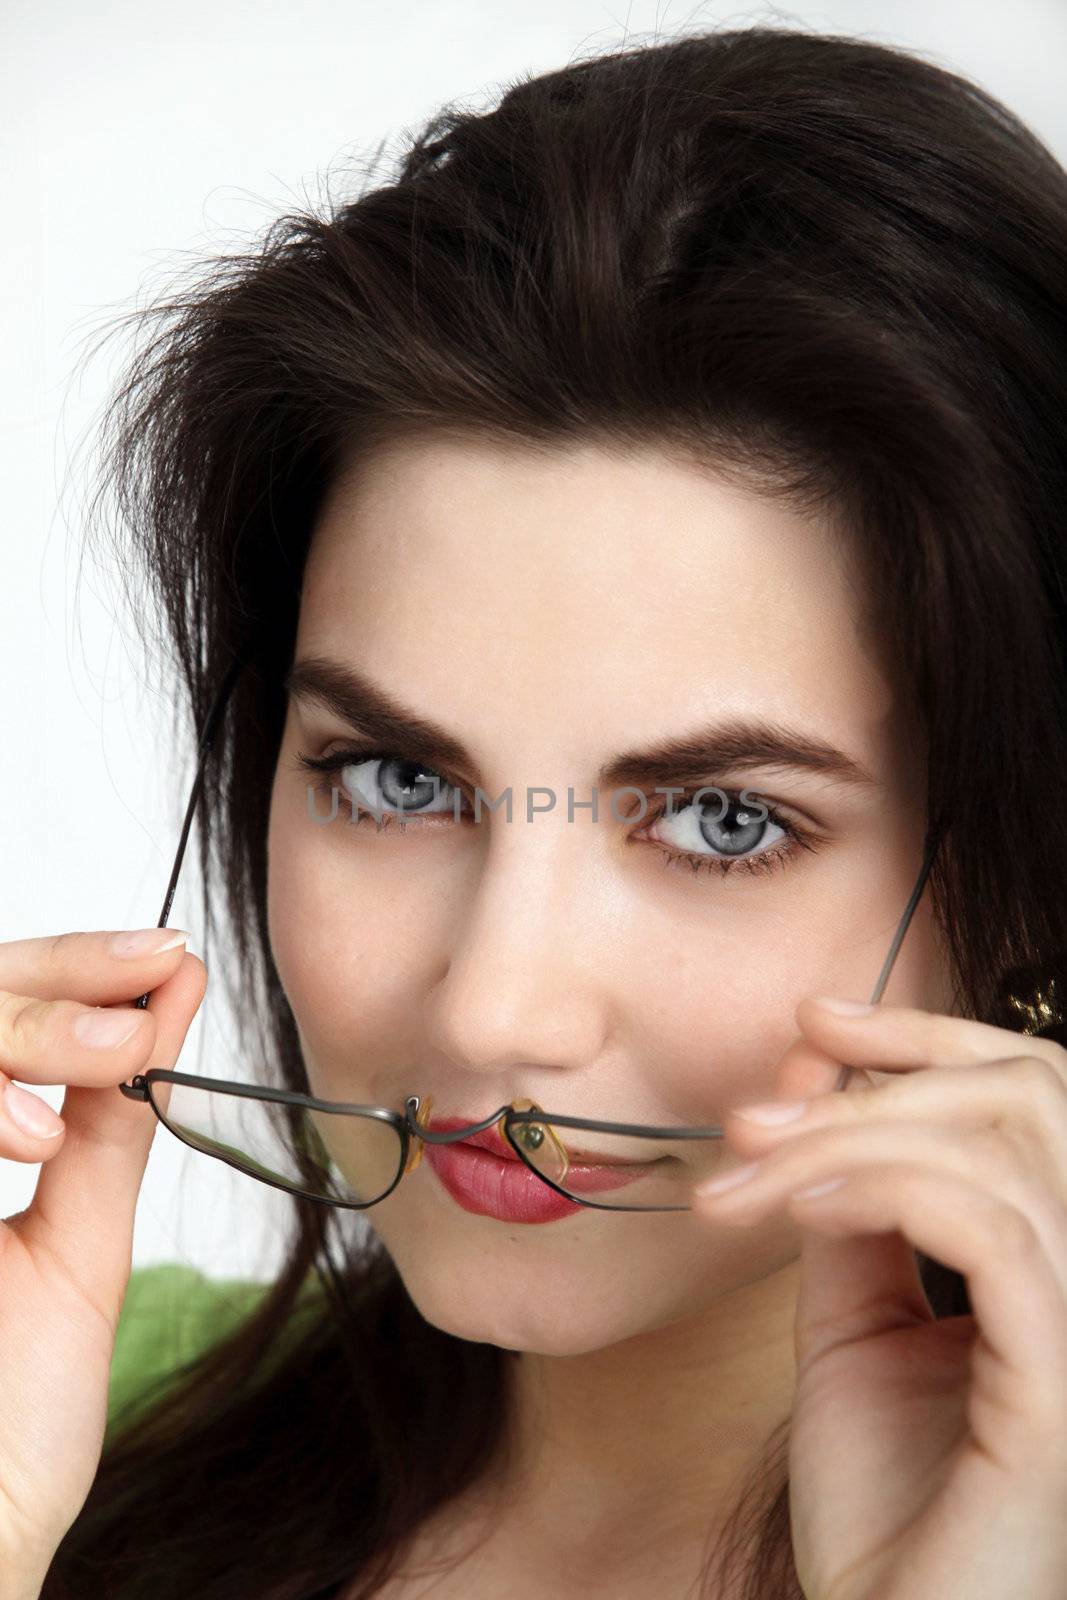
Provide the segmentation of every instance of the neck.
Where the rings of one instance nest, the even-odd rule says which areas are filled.
[[[516,1362],[512,1408],[514,1443],[511,1464],[496,1483],[492,1510],[493,1546],[506,1550],[513,1572],[531,1571],[554,1593],[582,1592],[579,1571],[602,1586],[617,1571],[612,1593],[665,1593],[668,1571],[694,1578],[711,1536],[733,1510],[749,1470],[757,1466],[772,1434],[790,1416],[795,1379],[793,1332],[799,1260],[725,1297],[701,1315],[581,1356],[560,1358],[524,1353]]]

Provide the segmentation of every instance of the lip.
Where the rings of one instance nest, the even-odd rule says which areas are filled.
[[[503,1158],[514,1161],[519,1159],[505,1137],[500,1125],[496,1124],[478,1133],[472,1133],[462,1142]],[[482,1119],[476,1118],[432,1118],[428,1125],[430,1132],[454,1132]],[[435,1146],[427,1141],[425,1151],[427,1158],[431,1152],[455,1147],[453,1146]]]
[[[447,1192],[463,1210],[512,1223],[542,1223],[563,1219],[586,1208],[552,1189],[516,1156],[496,1126],[450,1145],[424,1144],[424,1157]],[[639,1180],[648,1164],[571,1165],[567,1178],[568,1187],[579,1193],[594,1193],[620,1188]],[[470,1125],[459,1119],[433,1119],[430,1124],[431,1131],[452,1131]]]
[[[478,1133],[471,1133],[462,1143],[474,1146],[513,1161],[520,1160],[508,1141],[501,1125],[498,1123]],[[617,1168],[631,1169],[638,1166],[652,1164],[647,1162],[625,1162],[602,1158],[599,1154],[571,1146],[568,1141],[568,1151],[572,1164],[571,1171],[578,1164],[598,1169]],[[483,1118],[472,1117],[467,1119],[459,1118],[432,1118],[428,1124],[429,1130],[435,1132],[451,1132],[465,1128]],[[448,1148],[427,1143],[426,1150]]]

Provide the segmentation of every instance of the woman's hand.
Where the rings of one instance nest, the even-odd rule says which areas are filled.
[[[841,1063],[895,1075],[887,1082],[853,1079],[846,1093],[816,1093],[797,1119],[763,1127],[729,1112],[724,1135],[754,1174],[715,1196],[695,1190],[693,1206],[718,1225],[753,1226],[783,1208],[802,1230],[795,1338],[797,1378],[790,1442],[791,1526],[798,1573],[807,1600],[992,1600],[1063,1600],[1067,1593],[1067,1049],[978,1022],[898,1007],[874,1006],[868,1015],[840,1015],[810,998],[795,1013],[803,1036],[797,1058],[780,1062],[775,1091],[795,1093],[803,1070],[822,1059],[829,1088]],[[934,1320],[922,1287],[915,1248],[964,1274],[974,1315]],[[834,1183],[838,1185],[805,1200],[797,1192]]]
[[[124,956],[115,948],[127,935],[95,931],[0,942],[0,1160],[42,1164],[31,1206],[0,1224],[0,1594],[36,1594],[62,1538],[79,1513],[95,1477],[103,1443],[114,1336],[130,1273],[135,1206],[157,1121],[151,1106],[122,1097],[117,1085],[152,1067],[173,1067],[206,986],[206,967],[182,945],[154,954],[145,947]],[[28,1116],[56,1124],[55,1113],[20,1084],[68,1085],[53,1137],[36,1136]],[[104,1023],[129,1034],[121,1040],[98,1037]],[[138,1009],[130,1002],[151,989],[149,1007]],[[174,931],[152,930],[157,945]]]

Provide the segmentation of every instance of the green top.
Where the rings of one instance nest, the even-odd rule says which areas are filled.
[[[117,1329],[108,1391],[108,1427],[110,1431],[117,1413],[146,1390],[152,1381],[194,1359],[242,1320],[272,1285],[253,1281],[215,1280],[185,1264],[166,1263],[132,1270]],[[301,1291],[300,1304],[322,1293],[314,1274]]]

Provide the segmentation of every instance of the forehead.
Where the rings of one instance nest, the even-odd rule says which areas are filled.
[[[528,735],[552,720],[561,732],[572,725],[657,735],[718,713],[780,713],[813,722],[834,742],[847,743],[864,764],[885,770],[896,707],[892,685],[861,634],[853,564],[832,527],[650,447],[622,454],[586,444],[537,453],[475,438],[413,438],[381,448],[334,482],[315,529],[302,594],[298,650],[346,658],[436,716],[469,709],[468,731],[476,743],[478,707],[505,703]]]

